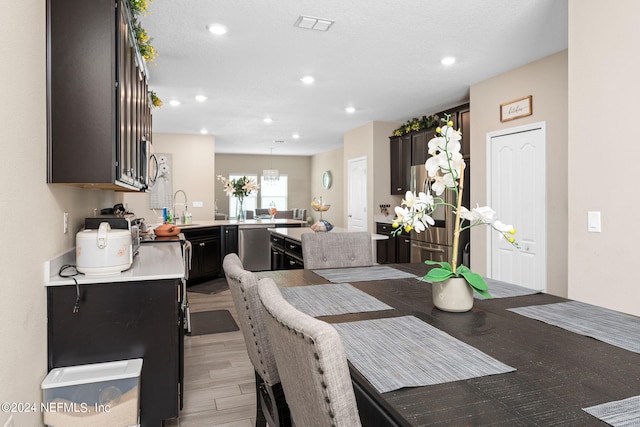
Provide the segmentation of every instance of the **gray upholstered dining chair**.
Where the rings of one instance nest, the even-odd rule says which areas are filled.
[[[368,266],[373,265],[373,246],[371,233],[367,232],[318,232],[314,233],[305,233],[301,235],[301,239],[304,267],[306,269],[315,269]]]
[[[267,422],[269,426],[290,426],[291,422],[289,410],[282,388],[276,363],[266,329],[263,317],[263,308],[258,295],[258,279],[253,273],[245,270],[239,258],[234,252],[224,257],[223,267],[238,316],[240,328],[243,334],[251,362],[255,368],[256,390],[256,426],[265,426]]]
[[[327,323],[304,314],[292,306],[284,299],[275,283],[269,277],[259,280],[258,293],[264,308],[264,317],[275,357],[280,370],[280,378],[291,413],[293,423],[297,426],[314,427],[334,426],[355,427],[361,425],[345,352],[340,337],[335,329]]]

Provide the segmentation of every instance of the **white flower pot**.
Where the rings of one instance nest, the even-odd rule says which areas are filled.
[[[473,290],[463,277],[457,278],[454,277],[441,282],[436,282],[432,283],[432,295],[434,305],[441,310],[449,312],[465,312],[470,310],[473,306],[474,299],[473,296]]]

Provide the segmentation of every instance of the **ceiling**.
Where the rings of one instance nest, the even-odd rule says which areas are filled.
[[[215,137],[215,153],[269,154],[280,155],[311,155],[341,147],[344,133],[371,121],[404,121],[468,102],[470,85],[567,48],[567,0],[405,0],[398,2],[378,0],[153,0],[141,21],[159,55],[150,67],[150,86],[165,104],[152,112],[154,133],[200,134],[202,128]],[[301,15],[335,21],[327,32],[294,27]],[[212,22],[224,25],[229,30],[224,36],[215,36],[206,29]],[[443,66],[439,61],[446,56],[456,56],[455,65]],[[315,83],[306,86],[300,79],[308,74],[314,77]],[[207,101],[197,102],[194,97],[199,94],[207,96]],[[355,113],[344,112],[349,105],[355,108]],[[168,105],[171,100],[181,101],[179,106]],[[273,119],[269,125],[263,121],[266,117]]]

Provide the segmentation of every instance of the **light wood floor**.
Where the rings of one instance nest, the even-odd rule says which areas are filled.
[[[165,427],[249,427],[255,425],[256,399],[255,393],[254,370],[247,353],[243,337],[240,331],[197,336],[185,336],[185,388],[184,407],[177,419],[165,421]],[[225,309],[229,310],[238,322],[230,291],[226,291],[213,295],[189,292],[188,297],[191,312]]]

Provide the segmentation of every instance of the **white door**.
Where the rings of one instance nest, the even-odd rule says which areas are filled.
[[[349,230],[356,231],[367,231],[367,174],[367,161],[366,157],[362,157],[348,160],[348,202],[347,211],[348,217],[347,226]]]
[[[546,135],[545,122],[489,133],[487,139],[490,152],[488,170],[489,205],[497,212],[497,216],[502,222],[513,225],[517,232],[514,236],[519,244],[519,250],[500,237],[499,233],[487,227],[491,235],[489,239],[489,277],[503,281],[542,291],[546,290],[546,188],[545,157]]]

